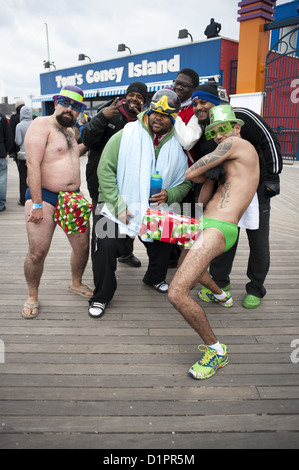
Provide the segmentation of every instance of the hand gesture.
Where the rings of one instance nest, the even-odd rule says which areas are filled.
[[[108,119],[110,119],[118,114],[120,105],[121,107],[121,103],[119,103],[119,97],[117,97],[111,104],[110,106],[106,107],[103,111],[104,116]]]

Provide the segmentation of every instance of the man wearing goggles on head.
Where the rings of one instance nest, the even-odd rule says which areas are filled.
[[[28,173],[28,188],[26,193],[25,214],[26,225],[29,242],[29,250],[25,262],[25,275],[29,292],[29,296],[23,307],[22,316],[27,319],[36,317],[38,313],[38,288],[43,269],[44,262],[49,249],[56,225],[53,216],[60,192],[74,193],[78,195],[80,184],[80,164],[79,157],[86,152],[86,148],[83,144],[78,145],[73,128],[79,115],[86,107],[83,101],[83,91],[75,86],[64,86],[58,95],[54,96],[55,108],[53,115],[49,116],[39,117],[32,122],[26,134],[25,145]],[[69,290],[90,299],[92,293],[91,289],[82,283],[82,277],[88,260],[89,248],[89,228],[83,232],[67,234],[72,248],[71,264],[72,280]]]

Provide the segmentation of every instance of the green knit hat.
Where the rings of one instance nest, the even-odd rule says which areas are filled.
[[[229,122],[232,123],[237,123],[241,125],[239,126],[244,126],[244,121],[240,119],[237,119],[233,110],[232,106],[228,105],[220,105],[214,107],[210,109],[210,122],[209,126],[207,126],[205,130],[206,132],[210,130],[215,126],[225,123]]]

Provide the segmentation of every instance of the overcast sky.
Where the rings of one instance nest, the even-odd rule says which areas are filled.
[[[43,66],[43,61],[48,59],[47,28],[49,41],[50,61],[55,63],[57,70],[84,64],[77,61],[79,52],[89,56],[93,63],[126,55],[117,51],[118,43],[124,43],[131,48],[133,54],[185,44],[189,39],[178,39],[178,29],[188,29],[195,41],[205,40],[204,30],[212,17],[222,25],[221,36],[239,40],[238,4],[240,0],[90,0],[0,0],[0,35],[1,39],[0,60],[0,97],[7,96],[9,103],[13,103],[19,98],[25,99],[26,104],[31,104],[30,95],[40,96],[40,73],[46,72]],[[277,4],[288,3],[289,0],[278,0]]]

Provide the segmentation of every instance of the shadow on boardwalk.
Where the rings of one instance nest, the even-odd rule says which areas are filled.
[[[245,290],[248,250],[246,234],[242,232],[232,275],[232,290],[235,306],[228,311],[215,304],[205,304],[206,313],[216,334],[229,348],[230,364],[207,381],[196,381],[188,376],[188,368],[200,357],[197,349],[200,339],[172,307],[165,296],[157,293],[141,282],[147,263],[145,251],[139,240],[135,240],[135,253],[142,261],[142,267],[137,269],[122,265],[118,266],[118,289],[103,318],[96,321],[87,316],[87,300],[67,292],[70,275],[69,258],[71,250],[62,231],[58,226],[45,266],[40,288],[40,315],[33,321],[23,320],[19,314],[28,294],[23,274],[24,257],[27,251],[27,239],[22,207],[18,207],[18,178],[15,163],[9,160],[7,210],[0,215],[1,247],[0,300],[0,448],[194,449],[211,448],[299,448],[299,312],[298,199],[299,165],[285,166],[281,180],[281,195],[272,200],[271,232],[271,268],[266,282],[267,294],[259,308],[251,311],[242,307]],[[92,284],[92,271],[89,263],[84,279],[87,284]],[[196,300],[199,285],[191,292]],[[172,278],[175,270],[169,270],[168,281]],[[82,180],[86,160],[82,159]]]

